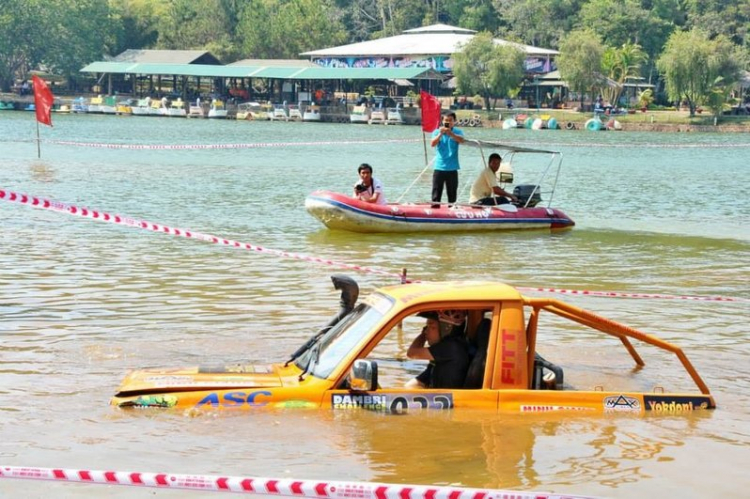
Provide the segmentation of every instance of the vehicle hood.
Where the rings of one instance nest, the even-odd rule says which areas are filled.
[[[146,369],[133,371],[127,375],[115,395],[119,397],[147,394],[249,388],[267,388],[283,386],[277,365],[264,366],[256,365],[231,365],[229,366],[203,366],[173,369]]]

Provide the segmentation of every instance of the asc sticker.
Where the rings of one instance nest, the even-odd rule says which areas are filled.
[[[376,411],[402,412],[412,409],[424,409],[441,410],[453,408],[453,399],[451,393],[425,394],[401,393],[390,393],[386,394],[332,394],[331,405],[334,410],[351,409],[364,409]]]
[[[246,405],[252,407],[258,407],[267,405],[272,394],[268,391],[256,391],[248,393],[240,391],[226,392],[221,398],[218,393],[211,393],[196,404],[196,407],[201,407],[206,405],[210,405],[214,407],[237,408],[242,407]]]

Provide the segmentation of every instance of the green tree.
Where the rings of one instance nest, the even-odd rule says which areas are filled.
[[[415,28],[427,24],[433,24],[425,21],[432,18],[432,4],[423,0],[335,0],[334,5],[335,9],[340,12],[340,20],[347,32],[346,41],[351,42],[356,42],[396,35],[407,29]]]
[[[698,29],[675,32],[669,39],[661,56],[656,63],[664,78],[666,90],[670,99],[677,102],[684,101],[688,104],[690,116],[694,116],[697,107],[710,101],[718,107],[716,93],[723,93],[722,87],[731,87],[739,81],[741,71],[744,65],[744,57],[738,48],[722,35],[710,40],[707,33]]]
[[[262,58],[299,58],[299,53],[328,46],[334,46],[345,42],[346,34],[340,19],[340,15],[331,0],[247,0],[240,14],[237,32],[241,47],[243,57]]]
[[[56,0],[54,7],[47,3],[54,13],[54,18],[49,36],[56,38],[56,43],[48,45],[42,61],[50,70],[67,77],[70,83],[80,76],[79,70],[92,61],[101,60],[104,55],[112,55],[110,47],[114,46],[114,38],[111,33],[116,30],[116,21],[112,18],[108,0]]]
[[[602,61],[604,52],[603,43],[598,34],[591,30],[576,30],[567,35],[561,42],[560,53],[557,59],[557,63],[561,77],[572,91],[579,93],[581,106],[583,107],[584,95],[588,93],[592,94],[601,83],[602,77]]]
[[[113,40],[111,50],[112,55],[116,55],[128,49],[138,49],[155,47],[159,34],[159,27],[162,16],[166,15],[167,3],[158,3],[151,0],[124,0],[119,2],[111,1],[113,24]]]
[[[28,71],[36,66],[43,59],[44,45],[51,21],[50,16],[45,16],[42,7],[47,3],[42,0],[7,0],[0,12],[0,89],[7,92],[12,86],[16,78],[26,78]]]
[[[237,50],[231,37],[234,27],[230,24],[230,19],[223,7],[223,0],[171,0],[167,5],[167,14],[163,18],[160,27],[157,47],[161,49],[180,50],[207,50],[221,60],[229,60],[236,59]]]
[[[679,12],[678,7],[663,0],[656,2],[645,2],[652,4],[653,10],[649,10],[643,7],[641,0],[592,0],[581,7],[580,25],[597,32],[608,46],[618,47],[628,43],[639,44],[651,60],[656,60],[670,34],[675,28],[675,18],[679,18]],[[659,17],[660,13],[668,17],[666,19]]]
[[[458,0],[450,2],[444,2],[447,16],[445,22],[477,31],[482,31],[497,32],[499,27],[500,19],[493,5],[493,0]]]
[[[689,17],[688,28],[697,27],[707,32],[711,38],[721,33],[738,45],[748,47],[748,34],[750,30],[750,1],[746,0],[684,0]]]
[[[630,77],[641,77],[641,65],[647,60],[647,56],[639,45],[630,43],[626,43],[619,48],[609,47],[604,51],[602,63],[605,73],[615,85],[609,85],[604,88],[603,94],[608,101],[616,106],[624,85]]]
[[[0,15],[0,88],[8,90],[17,78],[26,79],[30,70],[41,67],[71,77],[78,75],[79,69],[93,60],[100,60],[108,44],[108,31],[111,27],[108,0],[5,0]]]
[[[454,73],[456,77],[458,91],[464,94],[477,94],[482,95],[487,111],[493,107],[494,98],[507,95],[511,89],[519,86],[523,78],[524,72],[523,65],[525,58],[525,53],[513,44],[497,45],[489,32],[482,32],[473,37],[471,41],[461,48],[454,56]]]
[[[494,0],[493,4],[498,16],[500,16],[503,27],[499,33],[503,36],[514,36],[530,45],[547,48],[559,48],[560,41],[566,32],[570,31],[577,22],[579,12],[584,0],[546,0],[541,2],[537,0]]]

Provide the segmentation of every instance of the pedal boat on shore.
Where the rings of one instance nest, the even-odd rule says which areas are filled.
[[[558,231],[571,229],[576,223],[562,211],[551,206],[562,162],[562,155],[558,152],[517,147],[492,141],[465,140],[464,145],[488,150],[481,154],[482,159],[489,156],[489,151],[500,151],[504,164],[513,164],[514,158],[523,154],[548,155],[548,164],[542,171],[541,177],[536,183],[516,185],[512,192],[519,198],[519,203],[488,206],[465,203],[437,204],[429,202],[376,204],[365,202],[351,196],[324,190],[312,192],[305,200],[305,207],[308,212],[330,229],[363,233],[395,233],[518,230],[541,230]],[[506,191],[510,189],[507,185],[513,182],[513,172],[498,171],[499,181]],[[539,206],[543,194],[548,198],[547,206]],[[474,182],[471,176],[467,182]]]
[[[511,286],[494,282],[463,281],[403,284],[381,288],[358,302],[359,290],[357,283],[347,276],[335,275],[330,279],[341,294],[339,312],[284,362],[264,365],[235,365],[135,370],[126,376],[110,403],[121,408],[156,408],[244,410],[267,408],[322,408],[335,411],[356,409],[398,413],[416,410],[480,409],[540,416],[550,412],[589,415],[683,415],[716,407],[708,388],[681,349],[661,339],[555,299],[527,297]],[[404,382],[424,370],[428,361],[406,360],[403,347],[394,355],[392,346],[403,342],[403,335],[416,336],[425,323],[425,317],[454,317],[460,312],[459,322],[446,323],[453,341],[466,345],[464,360],[449,387],[405,388]],[[562,327],[567,338],[578,338],[578,349],[598,350],[615,344],[601,337],[619,339],[636,365],[635,370],[612,351],[608,357],[559,353],[549,339]],[[648,369],[633,344],[655,346],[659,360]],[[539,354],[559,356],[559,366]],[[644,386],[653,386],[653,391],[644,391]]]

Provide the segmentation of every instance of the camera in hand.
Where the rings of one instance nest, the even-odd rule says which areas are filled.
[[[443,127],[448,128],[452,128],[450,122],[444,122],[443,125]]]
[[[355,188],[356,192],[360,193],[365,191],[369,188],[368,187],[361,183],[357,184],[356,183]]]

